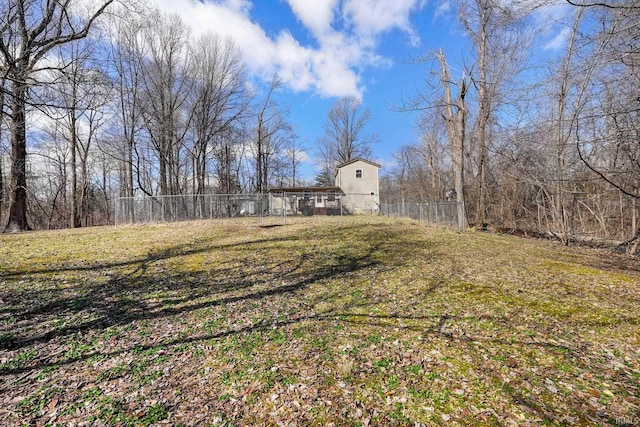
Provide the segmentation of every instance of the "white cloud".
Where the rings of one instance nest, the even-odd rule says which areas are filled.
[[[558,25],[564,26],[571,22],[576,10],[576,8],[563,1],[561,3],[557,3],[552,2],[542,7],[538,8],[533,12],[532,21],[533,28],[538,34],[547,35],[555,33]]]
[[[571,33],[571,29],[567,28],[562,28],[560,32],[553,37],[550,41],[545,44],[543,48],[545,50],[558,50],[564,48]]]
[[[547,26],[551,23],[564,22],[569,17],[574,15],[576,8],[562,0],[555,0],[535,10],[534,14],[537,24],[542,27],[546,24]]]
[[[284,84],[295,91],[310,91],[326,97],[351,96],[361,97],[364,89],[360,79],[360,71],[367,67],[385,66],[389,63],[376,52],[379,37],[385,32],[398,29],[408,34],[412,43],[418,43],[417,36],[410,23],[410,13],[424,6],[424,0],[397,0],[393,3],[383,0],[287,0],[288,4],[300,23],[308,29],[317,44],[313,46],[304,46],[286,29],[271,37],[251,16],[252,1],[246,0],[197,1],[191,0],[154,0],[161,10],[179,15],[191,26],[194,37],[209,31],[233,38],[238,46],[250,71],[261,78],[269,81],[276,72]],[[341,23],[349,23],[340,29]]]
[[[434,12],[434,19],[437,19],[444,16],[448,15],[448,14],[452,9],[451,2],[448,0],[444,0],[439,3],[436,8]]]
[[[552,0],[551,2],[542,7],[536,9],[533,13],[531,22],[533,31],[539,39],[543,50],[550,51],[561,49],[565,47],[571,32],[570,28],[573,23],[577,9],[567,3],[563,0]]]
[[[331,31],[335,15],[335,10],[340,0],[316,0],[312,1],[306,0],[287,0],[287,1],[293,12],[299,20],[317,36],[324,34]]]
[[[396,0],[392,1],[384,0],[347,0],[345,3],[343,13],[353,24],[357,33],[362,37],[370,38],[374,38],[385,32],[395,29],[398,29],[408,34],[413,45],[419,44],[419,37],[411,25],[409,20],[411,12],[423,8],[425,1],[409,0]]]

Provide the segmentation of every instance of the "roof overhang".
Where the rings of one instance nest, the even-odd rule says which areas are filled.
[[[302,194],[306,192],[317,193],[337,193],[344,194],[340,187],[334,186],[326,187],[310,186],[305,187],[274,187],[269,189],[268,193],[275,193]]]
[[[358,162],[363,162],[379,169],[381,168],[381,165],[377,163],[361,158],[358,157],[342,163],[337,165],[335,170],[334,173],[334,177],[338,174],[338,170],[344,167],[352,164]]]

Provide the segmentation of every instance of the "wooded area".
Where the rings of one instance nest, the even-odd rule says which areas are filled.
[[[544,4],[503,8],[493,0],[461,0],[458,4],[461,23],[473,47],[465,65],[454,75],[442,51],[422,58],[419,62],[433,71],[423,92],[405,100],[403,109],[423,111],[420,126],[423,133],[421,143],[402,147],[396,156],[398,166],[384,181],[385,193],[411,201],[440,198],[450,187],[455,189],[458,199],[465,201],[467,222],[552,234],[566,243],[575,238],[617,239],[629,242],[638,237],[638,199],[640,195],[640,91],[640,2],[634,1],[576,5],[574,23],[567,33],[566,47],[559,61],[538,63],[530,45],[534,36],[530,23],[531,10]]]
[[[272,96],[281,84],[275,76],[264,94],[252,92],[238,47],[214,33],[195,39],[178,16],[167,16],[149,7],[123,6],[106,0],[87,11],[73,1],[11,0],[0,5],[0,109],[0,217],[5,231],[111,224],[114,198],[147,195],[264,192],[272,185],[296,185],[303,151],[314,150],[323,163],[317,182],[329,181],[334,163],[369,153],[374,136],[362,134],[370,112],[355,98],[338,99],[326,116],[325,135],[314,147],[302,147],[289,120],[288,109]],[[459,24],[474,49],[461,53],[465,63],[455,65],[441,52],[427,54],[414,65],[424,69],[425,89],[404,101],[403,110],[420,111],[420,142],[398,149],[395,168],[384,170],[382,202],[441,200],[449,189],[455,189],[457,200],[465,202],[467,222],[554,234],[566,242],[577,236],[629,241],[638,235],[640,184],[640,1],[572,5],[575,15],[562,56],[554,62],[540,62],[532,46],[532,12],[543,3],[513,3],[507,8],[494,0],[462,0],[457,3]]]

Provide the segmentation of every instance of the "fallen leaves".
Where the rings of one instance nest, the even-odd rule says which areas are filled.
[[[5,425],[197,425],[201,424],[280,425],[387,425],[482,424],[517,425],[604,424],[613,419],[638,419],[640,370],[640,274],[621,259],[621,269],[614,267],[618,256],[590,250],[568,249],[544,242],[475,233],[460,234],[381,218],[350,218],[295,223],[265,230],[244,221],[221,223],[207,222],[66,232],[29,234],[29,247],[19,244],[22,237],[0,237],[8,271],[0,274],[0,424]]]

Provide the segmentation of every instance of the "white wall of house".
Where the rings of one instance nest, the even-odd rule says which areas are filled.
[[[380,165],[363,159],[355,159],[337,166],[335,177],[335,185],[340,188],[347,195],[343,197],[343,207],[353,214],[377,213],[379,202],[379,173]]]

